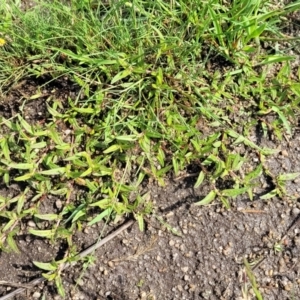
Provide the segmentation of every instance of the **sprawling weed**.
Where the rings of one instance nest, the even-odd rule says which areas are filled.
[[[30,229],[28,233],[53,240],[66,239],[72,247],[71,235],[85,223],[91,225],[102,220],[132,214],[138,220],[141,230],[144,226],[144,216],[152,212],[151,195],[140,193],[139,185],[147,178],[154,178],[160,185],[164,185],[167,176],[179,177],[188,165],[196,163],[200,169],[195,184],[196,188],[205,182],[209,183],[211,191],[196,203],[204,206],[218,197],[227,208],[236,196],[246,193],[253,199],[253,189],[262,174],[272,177],[275,189],[262,198],[286,195],[283,182],[296,178],[300,173],[272,175],[264,163],[265,156],[275,154],[274,150],[260,147],[250,138],[256,127],[260,127],[264,135],[272,133],[279,139],[293,134],[293,123],[299,113],[300,86],[296,78],[291,75],[290,64],[294,57],[279,47],[280,42],[290,43],[291,50],[299,40],[285,35],[280,31],[286,16],[300,7],[299,0],[286,6],[278,6],[271,1],[236,1],[226,2],[218,0],[168,1],[101,1],[38,1],[35,6],[24,10],[19,1],[8,1],[0,4],[0,67],[1,105],[10,105],[6,97],[21,80],[43,78],[53,82],[66,79],[79,87],[78,94],[63,101],[50,94],[43,98],[47,107],[43,122],[36,122],[35,118],[26,119],[24,109],[42,96],[42,92],[24,96],[20,110],[9,116],[0,114],[0,172],[4,185],[9,188],[12,183],[19,183],[23,190],[15,197],[0,197],[1,216],[0,247],[5,250],[17,248],[14,238],[23,220],[31,218],[38,224],[37,229]],[[41,202],[50,195],[59,198],[63,202],[62,208],[45,214],[40,211]],[[257,154],[258,162],[245,172],[244,165],[248,159],[247,154],[234,150],[237,144]],[[36,264],[43,269],[52,270],[62,294],[57,261],[46,265]],[[219,181],[231,182],[226,188],[220,188]]]

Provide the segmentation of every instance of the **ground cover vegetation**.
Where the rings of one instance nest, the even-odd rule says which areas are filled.
[[[214,201],[221,201],[228,209],[236,196],[244,194],[251,199],[257,197],[256,188],[260,176],[266,176],[270,183],[269,192],[259,196],[263,199],[270,199],[275,196],[292,199],[285,189],[285,182],[296,178],[300,173],[272,174],[266,163],[269,156],[276,155],[279,150],[259,147],[259,136],[267,136],[279,140],[291,138],[298,121],[300,96],[300,70],[294,63],[298,39],[288,34],[289,16],[300,8],[300,2],[223,0],[163,1],[77,1],[36,1],[34,6],[23,7],[21,1],[2,1],[0,5],[0,87],[0,170],[2,194],[0,198],[0,248],[4,251],[19,251],[15,240],[21,232],[48,239],[55,243],[66,239],[70,251],[61,261],[48,263],[34,262],[39,268],[50,272],[45,275],[47,279],[56,281],[62,295],[59,265],[76,258],[77,249],[73,248],[72,237],[75,232],[102,220],[108,221],[131,215],[138,221],[141,231],[148,215],[157,212],[151,200],[151,193],[141,193],[140,187],[153,180],[163,187],[166,177],[176,180],[184,176],[194,178],[195,189],[205,185],[210,188],[204,199],[196,199],[195,205],[206,205]],[[65,85],[70,86],[74,92],[63,98],[56,95]],[[52,210],[43,208],[49,195],[57,200]],[[12,104],[8,95],[19,90],[20,101]],[[17,185],[20,192],[10,197],[4,192]],[[36,82],[34,93],[26,92],[25,83]],[[34,221],[36,228],[23,227],[29,221]],[[43,92],[50,87],[54,92]],[[252,153],[251,164],[247,153]]]

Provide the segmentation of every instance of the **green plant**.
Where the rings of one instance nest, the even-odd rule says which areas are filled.
[[[245,270],[245,274],[248,278],[252,289],[256,297],[256,299],[261,300],[263,300],[263,298],[258,288],[258,286],[254,275],[251,269],[251,267],[247,259],[244,259]],[[247,283],[245,279],[245,285],[242,291],[243,296],[244,300],[249,299],[248,294],[248,292]]]
[[[145,2],[137,1],[93,2],[76,0],[71,3],[56,1],[38,1],[34,7],[23,11],[18,0],[0,4],[1,21],[0,26],[0,104],[10,109],[0,115],[0,175],[7,190],[13,183],[20,187],[19,195],[0,197],[0,249],[18,251],[15,238],[23,221],[33,220],[37,228],[27,229],[29,234],[50,239],[54,244],[60,239],[67,240],[71,248],[73,232],[99,222],[115,220],[124,215],[134,215],[143,231],[145,218],[152,212],[163,225],[174,231],[161,216],[155,215],[150,193],[141,192],[141,183],[153,180],[163,187],[167,178],[180,178],[189,165],[196,167],[195,189],[208,185],[210,190],[195,204],[206,205],[217,199],[228,209],[237,196],[245,194],[252,200],[260,176],[266,176],[272,180],[274,189],[260,198],[288,197],[284,182],[297,178],[300,173],[274,174],[268,169],[265,159],[277,153],[274,149],[260,147],[252,138],[257,128],[262,131],[264,137],[273,134],[278,140],[293,135],[293,126],[299,116],[300,87],[296,77],[291,76],[291,62],[294,56],[277,45],[284,42],[292,49],[297,47],[299,39],[284,35],[281,29],[285,24],[287,15],[300,8],[299,1],[280,7],[272,1],[232,1],[228,3],[218,0],[202,1],[198,0],[169,2],[160,0]],[[54,197],[62,203],[60,208],[44,213],[41,208],[48,196]],[[20,93],[17,113],[8,97],[17,91]],[[39,118],[27,108],[35,105],[47,107]],[[24,90],[22,80],[33,81],[38,85],[34,91]],[[59,262],[45,266],[59,278]],[[249,152],[257,156],[255,163],[249,162]]]

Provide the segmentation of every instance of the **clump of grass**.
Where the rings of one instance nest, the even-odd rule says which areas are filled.
[[[13,183],[20,183],[23,188],[19,195],[12,198],[0,197],[2,223],[0,237],[0,248],[18,250],[13,237],[18,234],[21,222],[32,218],[38,225],[38,229],[29,229],[28,233],[55,241],[65,238],[72,248],[72,234],[84,224],[91,225],[102,220],[133,214],[142,230],[144,223],[144,216],[152,212],[151,195],[140,193],[139,185],[147,178],[154,178],[160,185],[164,185],[166,176],[178,177],[193,162],[199,167],[195,188],[205,183],[210,185],[211,191],[196,203],[204,206],[218,197],[227,208],[236,196],[247,193],[252,200],[256,179],[265,174],[273,179],[274,189],[263,197],[286,196],[284,182],[298,177],[298,173],[273,175],[264,164],[265,157],[276,151],[262,148],[250,138],[258,126],[266,137],[270,132],[279,139],[292,133],[292,125],[299,111],[299,84],[291,75],[290,62],[295,58],[278,47],[280,41],[287,41],[293,47],[298,41],[281,33],[282,22],[287,14],[298,9],[300,4],[296,2],[279,8],[271,1],[257,2],[234,1],[230,3],[214,0],[204,2],[199,0],[187,1],[107,1],[100,4],[77,0],[70,3],[62,1],[42,1],[24,12],[16,0],[0,4],[0,12],[3,18],[0,24],[0,83],[3,100],[13,84],[27,78],[47,78],[53,82],[66,78],[77,85],[81,90],[78,96],[62,101],[50,95],[46,100],[47,112],[42,123],[25,120],[24,107],[39,98],[39,94],[29,96],[15,115],[0,118],[0,175],[8,188]],[[60,210],[47,213],[40,212],[40,204],[49,194],[61,199],[64,205]],[[258,162],[246,170],[247,154],[235,149],[238,144],[257,154]],[[268,48],[264,48],[264,41],[268,41]]]

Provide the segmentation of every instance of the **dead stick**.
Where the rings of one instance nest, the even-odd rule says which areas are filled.
[[[92,253],[97,249],[112,239],[130,226],[134,223],[134,220],[130,220],[123,225],[112,233],[111,234],[95,243],[91,246],[79,253],[78,257],[83,258]],[[37,285],[46,280],[43,276],[39,278],[35,279],[26,284],[26,287],[22,287],[4,296],[0,297],[0,300],[5,300],[10,299],[18,294],[19,294],[26,290],[27,288],[31,288]],[[69,263],[64,265],[62,269],[64,269],[71,265]]]

